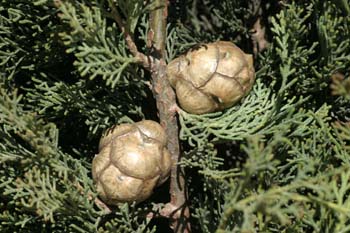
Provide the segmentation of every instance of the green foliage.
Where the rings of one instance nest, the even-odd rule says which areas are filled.
[[[49,6],[39,7],[32,4],[28,4],[24,1],[12,1],[0,0],[0,46],[1,50],[0,57],[0,61],[1,72],[5,71],[10,74],[7,78],[12,78],[17,72],[22,72],[23,76],[27,77],[26,73],[32,73],[41,69],[47,69],[51,68],[51,64],[57,65],[57,63],[64,62],[62,58],[63,49],[57,41],[57,35],[56,31],[59,26],[56,19],[53,17],[55,10]]]
[[[34,108],[33,110],[41,114],[45,114],[49,119],[54,120],[62,119],[68,116],[71,116],[77,113],[76,120],[78,120],[87,127],[89,131],[93,134],[104,129],[109,127],[113,122],[118,123],[133,122],[131,116],[144,117],[140,106],[142,99],[146,94],[142,87],[142,83],[135,83],[128,85],[120,85],[116,88],[112,90],[104,89],[103,85],[97,83],[93,83],[84,79],[68,84],[61,81],[54,81],[44,77],[40,79],[33,79],[34,88],[28,89],[28,98]],[[95,106],[99,106],[99,108],[95,110]],[[136,90],[131,91],[132,88]],[[102,96],[100,99],[98,96]]]
[[[40,116],[31,111],[24,110],[24,106],[21,102],[22,97],[15,92],[5,88],[2,84],[0,91],[0,119],[1,127],[0,132],[1,136],[0,145],[1,208],[0,215],[1,223],[0,228],[3,233],[19,229],[26,231],[65,232],[94,232],[105,224],[108,230],[113,222],[113,229],[125,229],[119,232],[133,232],[140,228],[139,233],[147,226],[136,214],[133,219],[128,215],[139,209],[130,210],[123,208],[111,216],[110,220],[102,224],[100,219],[106,214],[93,203],[96,195],[90,176],[90,165],[86,164],[87,156],[82,156],[79,160],[62,151],[58,145],[58,130],[53,123],[48,123]],[[119,221],[121,212],[123,213],[124,221]],[[132,231],[129,226],[133,226]]]
[[[151,4],[146,7],[144,5],[144,1],[140,0],[130,0],[128,1],[118,1],[116,2],[121,11],[126,19],[126,23],[128,30],[132,33],[134,33],[139,19],[145,11],[151,7],[155,7]],[[112,1],[110,1],[110,4],[113,4]]]
[[[252,90],[239,104],[221,112],[202,115],[193,115],[179,110],[180,136],[184,157],[179,163],[185,169],[193,232],[350,232],[350,190],[350,129],[349,86],[350,64],[350,4],[348,0],[279,1],[197,0],[185,1],[170,1],[166,45],[168,62],[195,45],[220,39],[233,41],[246,52],[252,51],[251,30],[257,18],[261,18],[265,28],[269,47],[255,55],[256,82]],[[167,232],[166,228],[149,218],[149,212],[157,212],[167,197],[161,197],[166,185],[157,190],[160,194],[140,204],[126,204],[112,208],[112,213],[107,214],[95,200],[97,195],[91,177],[90,166],[93,155],[97,152],[98,140],[103,130],[117,123],[136,121],[142,119],[157,119],[157,112],[148,85],[149,73],[139,66],[128,48],[122,29],[118,26],[111,8],[112,3],[140,51],[147,53],[147,36],[149,32],[148,12],[161,6],[155,6],[152,1],[84,1],[65,1],[39,0],[31,2],[20,0],[0,0],[0,232]]]
[[[96,139],[104,129],[118,122],[128,122],[144,117],[141,107],[142,102],[146,96],[145,84],[136,74],[143,75],[142,71],[137,68],[122,76],[131,78],[127,81],[121,82],[112,89],[106,87],[106,83],[81,79],[77,75],[80,71],[72,69],[73,58],[65,53],[65,48],[58,35],[58,31],[70,33],[57,16],[58,11],[50,1],[39,1],[32,3],[20,1],[2,1],[0,9],[0,52],[1,56],[0,81],[0,184],[0,232],[84,232],[109,231],[112,223],[114,229],[122,229],[126,232],[143,231],[150,220],[145,221],[135,214],[134,218],[127,217],[120,221],[122,212],[124,217],[139,210],[139,207],[129,210],[124,207],[104,219],[105,213],[94,202],[96,195],[90,174],[90,163],[97,146]]]
[[[92,228],[98,218],[98,212],[92,208],[93,203],[81,195],[93,195],[91,191],[92,182],[86,175],[88,171],[81,162],[62,152],[58,147],[58,131],[54,124],[50,123],[46,123],[43,119],[31,112],[27,112],[23,110],[23,106],[20,102],[21,97],[14,92],[4,89],[2,85],[0,106],[1,112],[1,156],[2,202],[8,208],[2,209],[2,223],[1,228],[5,231],[19,227],[26,227],[26,224],[35,226],[38,216],[44,221],[59,222],[69,219],[80,222],[80,225]],[[83,215],[78,213],[84,209],[90,209]],[[8,216],[7,211],[14,212],[14,217]],[[55,226],[59,229],[65,225],[64,224]],[[85,221],[91,217],[90,221]],[[67,226],[68,229],[73,226]]]
[[[89,75],[90,80],[99,75],[109,85],[113,88],[120,82],[126,83],[132,80],[140,82],[135,66],[131,67],[132,63],[136,63],[136,59],[127,52],[125,42],[121,33],[117,31],[117,27],[114,23],[108,26],[107,19],[107,14],[99,5],[90,7],[84,3],[77,3],[73,4],[68,2],[61,5],[60,9],[62,12],[59,17],[70,26],[72,30],[69,33],[63,32],[60,35],[63,39],[64,44],[70,48],[66,50],[69,53],[74,53],[77,59],[74,63],[81,76]],[[134,27],[135,21],[134,17],[138,18],[140,14],[133,11],[130,19],[134,19],[131,23],[131,29]],[[130,9],[123,8],[127,13]],[[126,8],[128,6],[122,5]]]
[[[321,53],[321,63],[323,66],[323,73],[328,72],[343,71],[350,72],[344,67],[349,67],[350,63],[349,51],[349,43],[347,39],[350,35],[350,24],[349,13],[347,9],[349,8],[349,3],[346,1],[342,1],[342,4],[334,4],[338,1],[326,1],[324,2],[320,1],[317,6],[320,10],[318,12],[318,19],[316,22],[317,30],[319,37]]]
[[[284,5],[282,10],[274,17],[270,19],[273,38],[269,48],[257,59],[257,81],[252,91],[240,104],[222,112],[197,116],[180,111],[181,130],[180,136],[192,146],[198,148],[207,148],[209,142],[217,150],[193,150],[183,162],[184,167],[196,169],[204,185],[192,184],[193,194],[201,192],[200,198],[195,201],[200,203],[192,211],[201,226],[200,230],[204,232],[243,232],[319,232],[348,232],[349,226],[346,220],[349,209],[342,204],[346,197],[348,188],[346,181],[349,171],[349,151],[346,145],[348,132],[343,124],[336,124],[335,129],[331,122],[335,112],[330,112],[336,102],[330,95],[329,84],[331,74],[336,71],[348,72],[349,36],[344,34],[348,25],[341,15],[338,20],[332,19],[341,14],[338,7],[327,0],[325,4],[316,2],[305,4],[293,2],[289,5]],[[313,32],[317,13],[320,5],[333,13],[328,15],[327,28],[341,28],[330,36],[344,46],[341,52],[334,57],[343,57],[336,67],[332,52],[323,53],[319,48],[324,37],[314,37]],[[226,144],[232,147],[220,155],[216,151]],[[343,181],[333,181],[335,176],[343,177]],[[344,110],[349,103],[343,102]],[[340,87],[333,87],[340,91],[344,84]],[[325,63],[326,56],[330,63]],[[326,38],[327,44],[331,38]],[[228,142],[235,141],[236,145]]]
[[[128,204],[123,204],[122,206],[121,204],[119,211],[116,212],[114,218],[110,221],[105,224],[105,226],[98,229],[98,232],[110,232],[133,233],[151,233],[155,232],[155,228],[151,229],[148,229],[147,226],[149,223],[151,219],[149,218],[145,220],[147,221],[139,221],[140,217],[138,217],[146,212],[139,208],[135,208],[135,204],[130,205]]]

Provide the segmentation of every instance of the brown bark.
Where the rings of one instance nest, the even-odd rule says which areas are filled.
[[[255,58],[258,54],[258,53],[264,50],[268,47],[269,43],[266,38],[266,28],[262,21],[263,15],[262,1],[260,0],[254,0],[249,2],[250,8],[253,12],[255,20],[254,24],[251,30],[250,29],[250,34],[252,42],[253,47],[253,51]]]
[[[150,17],[150,25],[149,40],[151,47],[151,54],[155,59],[151,69],[153,92],[157,105],[160,122],[166,131],[168,138],[168,149],[171,154],[173,162],[171,173],[170,195],[171,199],[170,203],[166,204],[165,208],[160,212],[164,216],[169,216],[171,222],[171,226],[174,232],[190,232],[189,217],[189,209],[187,205],[184,174],[180,167],[177,164],[180,159],[180,151],[178,129],[178,124],[176,114],[176,99],[175,94],[168,81],[166,75],[165,49],[166,39],[166,30],[167,8],[168,2],[165,0],[156,0],[158,8],[152,11]]]

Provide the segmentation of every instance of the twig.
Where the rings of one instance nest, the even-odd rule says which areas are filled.
[[[109,5],[111,8],[111,15],[118,25],[118,26],[123,34],[128,47],[130,51],[133,55],[143,67],[149,70],[151,69],[151,66],[152,62],[151,57],[147,56],[143,53],[138,51],[137,47],[134,41],[132,33],[130,32],[124,23],[115,4],[112,0],[109,0]]]
[[[264,50],[268,47],[269,43],[266,39],[266,29],[262,22],[263,13],[262,2],[261,0],[254,0],[248,3],[250,4],[250,5],[255,18],[253,27],[252,28],[249,32],[250,32],[251,39],[253,44],[253,52],[256,57],[259,52],[260,52]]]
[[[155,9],[150,13],[150,30],[148,36],[151,46],[151,55],[156,59],[151,70],[153,89],[153,93],[156,100],[160,121],[166,132],[168,137],[168,142],[167,147],[172,157],[173,163],[171,173],[170,195],[171,199],[161,211],[161,216],[168,216],[171,220],[171,227],[176,233],[185,232],[190,232],[189,215],[190,215],[187,203],[184,175],[182,170],[178,165],[180,158],[180,152],[178,130],[178,126],[175,108],[176,110],[176,99],[175,94],[168,81],[166,75],[165,49],[166,37],[166,31],[167,7],[168,3],[167,0],[156,0],[156,5],[160,6],[164,4],[164,7]]]
[[[94,200],[95,204],[101,209],[103,210],[105,214],[109,214],[113,212],[111,208],[110,208],[103,202],[97,197]]]
[[[253,44],[253,51],[255,56],[260,52],[264,50],[268,47],[269,44],[267,40],[266,39],[266,31],[265,27],[262,26],[260,17],[259,17],[254,24],[252,30],[250,31]]]

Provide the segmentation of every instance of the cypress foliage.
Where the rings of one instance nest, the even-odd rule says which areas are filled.
[[[257,80],[251,92],[239,104],[220,112],[198,115],[190,114],[180,109],[178,113],[179,133],[182,157],[177,165],[185,171],[185,180],[188,197],[192,232],[350,232],[350,2],[346,0],[319,0],[303,1],[173,0],[168,5],[166,45],[166,58],[168,62],[198,44],[220,40],[231,40],[247,53],[253,53]],[[0,232],[171,232],[168,218],[156,218],[169,199],[169,182],[156,189],[151,198],[139,204],[123,204],[108,211],[98,201],[91,175],[91,162],[98,149],[98,141],[103,131],[115,124],[138,121],[142,119],[158,120],[156,101],[152,94],[150,73],[131,49],[125,36],[129,33],[140,53],[152,54],[149,38],[150,28],[150,12],[166,7],[158,1],[56,0],[0,0]],[[119,27],[119,19],[125,23],[124,28]]]

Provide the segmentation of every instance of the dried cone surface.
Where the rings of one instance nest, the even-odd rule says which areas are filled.
[[[97,186],[97,190],[102,200],[107,204],[116,205],[123,202],[131,202],[133,201],[140,202],[146,199],[152,194],[153,188],[161,184],[168,178],[171,168],[171,157],[166,147],[166,135],[163,129],[158,123],[149,120],[145,120],[134,124],[122,124],[108,130],[100,141],[99,152],[93,160],[92,167],[92,173],[94,181]]]
[[[170,83],[175,90],[179,104],[185,111],[195,114],[203,114],[221,110],[232,106],[236,103],[250,91],[253,85],[255,78],[255,74],[253,64],[253,59],[251,55],[245,53],[231,42],[221,41],[202,45],[198,49],[194,49],[170,62],[167,67],[167,73]]]

